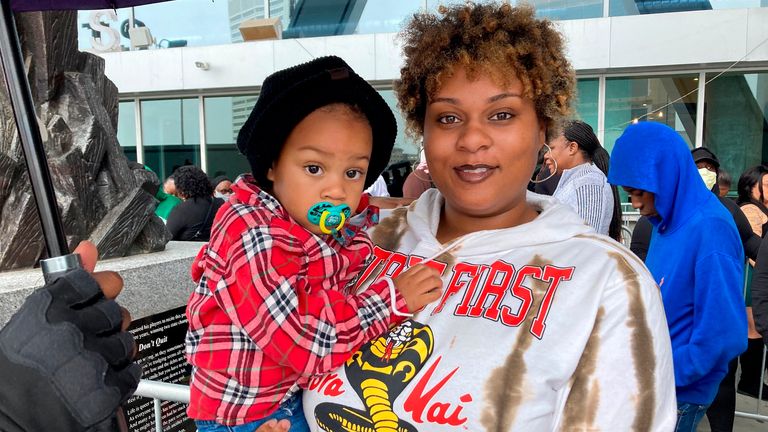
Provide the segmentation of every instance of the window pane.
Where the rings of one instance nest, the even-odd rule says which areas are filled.
[[[192,164],[200,166],[200,132],[198,105],[198,98],[178,99],[141,101],[142,133],[144,152],[144,163],[157,173],[162,180],[180,166]]]
[[[576,117],[589,124],[597,134],[598,126],[598,103],[599,81],[597,78],[590,78],[588,79],[579,79],[577,82],[577,101],[575,109],[576,113]]]
[[[466,4],[466,1],[458,0],[427,0],[427,8],[430,13],[435,13],[441,5],[446,6],[452,6],[458,4]]]
[[[127,158],[132,161],[137,161],[136,148],[136,138],[135,105],[135,101],[121,101],[119,104],[118,121],[117,138]]]
[[[603,0],[534,0],[530,2],[536,7],[537,16],[544,17],[554,20],[582,19],[599,17],[603,17]]]
[[[247,118],[256,101],[257,96],[237,96],[235,97],[205,97],[206,152],[207,158],[207,171],[210,176],[226,175],[233,180],[242,173],[251,172],[247,159],[238,152],[236,145],[236,140],[239,130]]]
[[[527,3],[535,7],[537,16],[556,20],[579,19],[601,17],[603,16],[603,0],[528,0]],[[430,12],[436,11],[439,5],[465,4],[466,0],[427,0],[427,6]],[[515,4],[522,3],[522,1],[511,0],[510,4]]]
[[[705,105],[704,144],[716,154],[723,168],[729,172],[733,179],[731,190],[736,190],[739,176],[745,169],[768,161],[768,71],[759,73],[739,73],[725,74],[709,82],[714,75],[707,74]]]
[[[379,92],[394,113],[398,129],[395,143],[390,160],[390,165],[383,175],[388,184],[388,188],[391,196],[402,196],[402,185],[405,179],[419,159],[419,151],[422,145],[405,134],[405,120],[397,106],[396,96],[393,90],[380,90]]]
[[[665,1],[610,0],[610,16],[617,16],[662,13],[703,10],[712,10],[738,8],[751,8],[768,6],[765,0],[698,0],[676,1],[669,0]]]
[[[411,163],[418,160],[418,153],[421,147],[420,143],[416,142],[405,134],[405,119],[397,106],[397,101],[396,96],[393,90],[379,90],[380,94],[389,106],[395,116],[397,124],[397,136],[390,160],[390,165],[403,162],[407,162]]]
[[[367,0],[363,9],[354,33],[364,34],[377,33],[398,32],[402,27],[403,23],[415,13],[420,12],[422,8],[422,1]]]
[[[675,76],[632,78],[608,78],[606,82],[605,146],[609,153],[617,139],[628,125],[636,121],[651,121],[663,123],[676,130],[692,149],[695,141],[697,98],[698,75],[680,75]],[[683,99],[677,100],[686,95]]]

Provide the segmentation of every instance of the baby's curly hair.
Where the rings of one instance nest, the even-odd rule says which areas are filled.
[[[475,4],[469,3],[439,8],[440,17],[433,14],[415,14],[399,35],[403,43],[405,63],[401,70],[401,79],[396,81],[394,87],[400,107],[406,117],[408,133],[416,137],[422,135],[428,99],[438,91],[442,79],[449,77],[455,64],[463,66],[471,80],[480,72],[488,73],[499,85],[507,86],[514,75],[523,83],[525,96],[534,100],[537,115],[547,126],[547,141],[557,135],[562,123],[571,113],[571,105],[575,90],[575,73],[564,53],[564,39],[550,20],[536,19],[533,7],[526,5],[516,6],[494,3]]]

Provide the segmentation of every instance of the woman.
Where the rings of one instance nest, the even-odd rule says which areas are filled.
[[[550,171],[561,175],[554,197],[573,208],[585,222],[601,234],[608,235],[617,241],[621,241],[621,212],[617,188],[608,184],[606,177],[609,165],[609,156],[606,150],[601,146],[590,125],[578,120],[573,120],[566,123],[562,133],[548,143],[550,149],[545,155],[544,162]]]
[[[210,232],[214,217],[220,206],[225,202],[221,199],[213,197],[214,190],[208,177],[199,167],[189,165],[178,168],[173,175],[175,182],[176,192],[183,202],[174,207],[170,213],[166,225],[172,236],[172,240],[189,241],[209,241]]]
[[[407,177],[403,185],[403,197],[405,198],[418,199],[424,192],[433,187],[425,157],[423,150],[419,152],[419,162]]]
[[[173,208],[180,204],[183,201],[175,195],[177,193],[173,176],[169,176],[157,191],[155,198],[159,201],[155,210],[155,214],[162,219],[165,224],[167,220]]]
[[[768,229],[768,168],[762,165],[759,165],[748,169],[743,173],[739,179],[738,186],[738,203],[750,222],[754,232],[762,238]]]
[[[621,246],[596,234],[555,199],[526,192],[540,149],[570,110],[574,88],[574,73],[564,56],[562,38],[549,21],[537,20],[529,6],[463,4],[441,9],[442,17],[416,15],[403,32],[405,63],[395,90],[411,131],[422,136],[434,189],[427,191],[414,204],[385,214],[372,236],[378,247],[368,268],[360,275],[356,288],[363,289],[382,276],[393,276],[409,265],[426,259],[443,274],[444,297],[362,348],[342,368],[311,382],[304,398],[305,413],[312,430],[436,431],[493,430],[673,430],[676,414],[670,343],[657,287],[641,263]]]
[[[738,195],[737,202],[750,224],[755,234],[763,238],[768,229],[768,174],[768,168],[759,165],[746,170],[739,179],[737,187]],[[746,273],[747,285],[745,302],[747,307],[747,315],[749,327],[749,339],[747,351],[739,357],[742,373],[737,388],[738,392],[755,398],[759,396],[761,379],[763,344],[761,336],[756,330],[752,307],[752,295],[751,282],[755,264],[754,260],[749,260]],[[768,400],[768,386],[763,385],[763,400]]]
[[[211,184],[214,190],[214,196],[223,200],[226,201],[233,192],[231,186],[232,188],[232,182],[230,178],[225,175],[220,175],[213,178]]]

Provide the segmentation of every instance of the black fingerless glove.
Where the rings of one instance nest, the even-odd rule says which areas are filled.
[[[86,271],[78,269],[33,292],[0,333],[0,432],[37,432],[118,431],[116,410],[136,389],[141,373],[140,366],[132,361],[134,341],[130,333],[121,331],[122,313],[116,302],[105,298],[96,281]]]

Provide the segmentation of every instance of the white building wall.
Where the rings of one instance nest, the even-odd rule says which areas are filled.
[[[599,73],[653,71],[723,67],[742,60],[740,67],[768,67],[768,8],[754,8],[689,12],[562,21],[558,22],[567,40],[568,52],[575,68],[580,74]],[[342,56],[361,76],[370,81],[389,82],[397,77],[402,60],[393,33],[386,33],[250,42],[226,45],[109,53],[100,54],[106,59],[106,73],[123,95],[142,94],[155,92],[222,91],[229,89],[257,88],[267,76],[276,70],[300,63],[319,56],[332,54]],[[207,62],[209,70],[198,69],[194,62]]]

